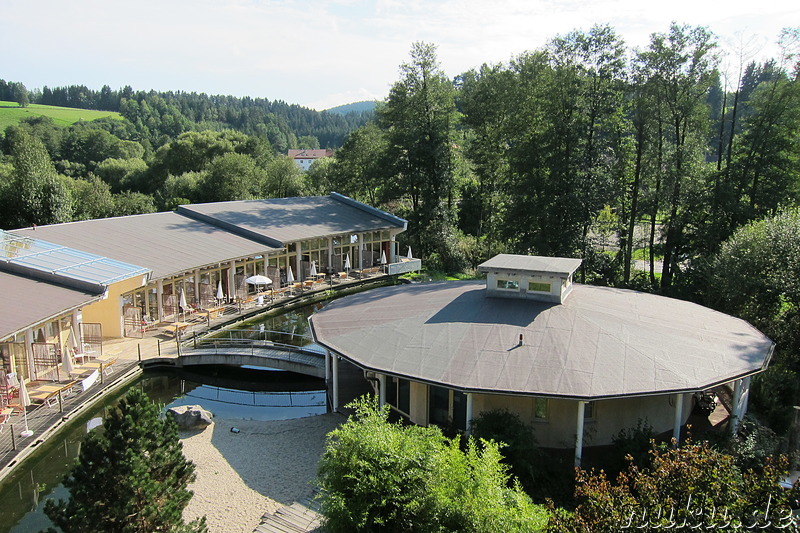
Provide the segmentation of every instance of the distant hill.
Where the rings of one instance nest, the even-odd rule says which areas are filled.
[[[343,115],[353,112],[357,113],[368,112],[374,112],[376,105],[376,101],[361,101],[331,108],[326,110],[328,112]]]
[[[121,115],[117,112],[80,109],[36,104],[31,104],[24,108],[20,108],[16,102],[0,101],[0,131],[5,130],[9,126],[16,125],[25,118],[44,115],[49,117],[57,124],[61,126],[69,126],[81,120],[89,121],[104,117],[121,118]]]

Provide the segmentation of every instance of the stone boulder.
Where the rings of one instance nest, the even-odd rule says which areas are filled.
[[[199,405],[193,405],[191,406],[182,406],[170,408],[167,411],[168,415],[172,417],[180,430],[204,429],[213,423],[212,418],[214,414],[204,409]]]

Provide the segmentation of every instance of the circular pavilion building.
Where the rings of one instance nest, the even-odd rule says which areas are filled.
[[[538,443],[544,447],[575,448],[576,464],[580,464],[583,445],[609,445],[613,436],[645,419],[658,433],[672,430],[676,438],[691,412],[694,393],[722,385],[732,388],[731,428],[735,427],[746,411],[750,376],[766,368],[775,344],[747,322],[690,302],[629,290],[573,284],[572,277],[581,260],[575,259],[509,255],[498,255],[478,267],[486,276],[486,282],[441,282],[394,286],[376,289],[336,300],[310,318],[314,338],[328,351],[326,374],[331,382],[334,408],[338,408],[338,361],[340,356],[361,368],[374,383],[379,399],[418,425],[441,424],[470,432],[470,421],[482,411],[505,407],[535,427]]]

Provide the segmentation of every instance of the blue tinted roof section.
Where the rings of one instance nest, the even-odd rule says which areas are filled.
[[[0,229],[0,269],[18,273],[79,288],[102,291],[108,286],[116,282],[151,273],[149,269],[30,237],[21,237]]]

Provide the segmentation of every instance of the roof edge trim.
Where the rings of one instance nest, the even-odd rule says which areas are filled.
[[[65,287],[96,294],[103,294],[108,286],[100,284],[74,278],[53,272],[49,272],[30,268],[10,262],[0,261],[0,271],[4,271],[40,281],[51,283]]]
[[[407,229],[407,220],[401,218],[381,210],[355,200],[351,198],[336,192],[330,192],[330,198],[345,204],[397,225],[402,227],[405,232]]]

